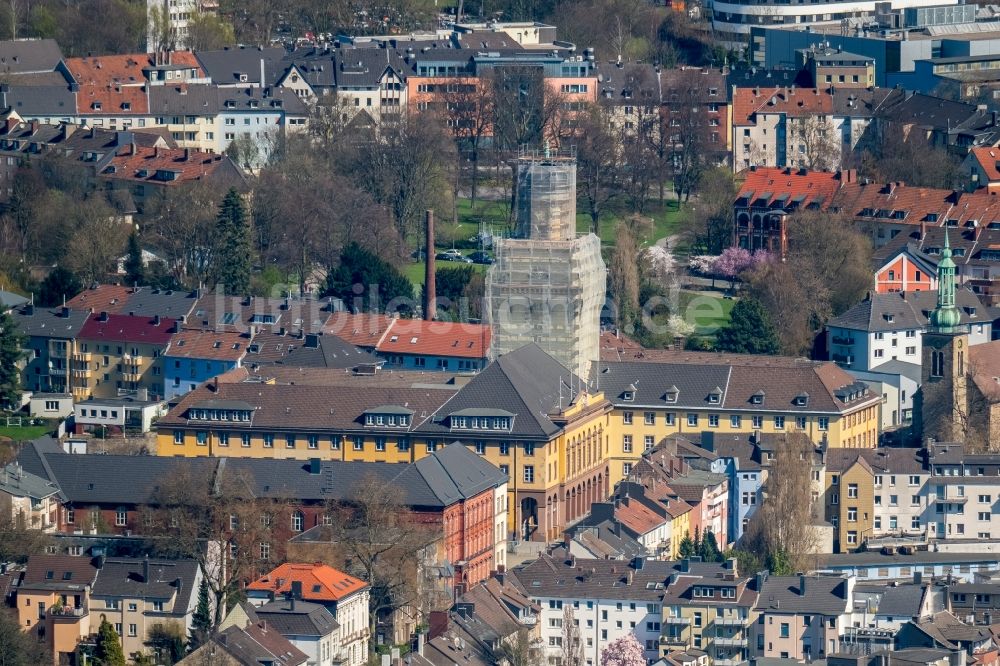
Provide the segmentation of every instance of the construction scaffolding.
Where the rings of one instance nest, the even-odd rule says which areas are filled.
[[[576,238],[576,166],[575,155],[568,151],[553,153],[547,150],[542,152],[521,149],[517,163],[515,236],[524,239],[563,241]]]
[[[493,328],[492,353],[494,358],[533,342],[580,377],[588,378],[591,363],[599,359],[599,336],[600,314],[605,299],[606,269],[602,259],[600,238],[592,234],[576,237],[576,162],[574,153],[522,150],[517,158],[516,238],[495,240],[495,263],[491,266],[486,282],[487,316]]]

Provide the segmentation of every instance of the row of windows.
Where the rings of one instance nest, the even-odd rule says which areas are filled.
[[[737,429],[743,427],[743,415],[734,414],[729,416],[730,427]],[[772,416],[772,422],[775,429],[782,430],[786,427],[786,416],[780,415]],[[698,427],[700,423],[700,415],[696,413],[687,413],[686,422],[689,427]],[[656,412],[643,412],[643,425],[656,425]],[[795,416],[794,421],[796,429],[806,429],[810,417],[800,416]],[[752,428],[759,429],[763,427],[764,417],[760,415],[751,415],[750,420]],[[709,414],[707,418],[708,426],[714,428],[720,426],[720,414]],[[818,429],[824,431],[829,429],[829,417],[817,417],[816,422]],[[663,417],[665,425],[673,427],[676,423],[676,414],[667,412]],[[634,412],[626,411],[622,415],[624,425],[634,425]]]

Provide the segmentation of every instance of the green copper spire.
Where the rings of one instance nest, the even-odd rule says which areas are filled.
[[[955,302],[955,274],[956,268],[950,247],[948,232],[946,227],[944,239],[944,245],[938,265],[938,281],[937,306],[930,316],[931,327],[937,331],[945,333],[955,332],[960,324],[961,316]]]

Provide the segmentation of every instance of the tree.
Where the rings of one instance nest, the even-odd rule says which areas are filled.
[[[192,618],[192,625],[187,648],[189,653],[201,647],[208,639],[214,626],[212,621],[209,597],[209,590],[207,581],[203,579],[199,587],[198,596],[198,600],[195,612]]]
[[[640,313],[639,292],[639,252],[635,238],[629,226],[623,222],[619,222],[616,229],[616,242],[611,254],[608,266],[608,288],[616,306],[617,326],[630,336],[634,328]]]
[[[21,630],[16,611],[6,608],[0,608],[0,666],[35,666],[52,663],[52,658],[44,644],[33,635]]]
[[[407,311],[413,308],[413,284],[394,267],[363,248],[356,243],[350,243],[341,253],[339,266],[332,272],[328,274],[326,288],[324,295],[342,299],[348,306],[360,311]]]
[[[712,529],[706,529],[700,544],[700,554],[703,562],[719,562],[723,559],[721,551],[719,550],[717,542]]]
[[[716,337],[716,350],[736,353],[776,355],[781,351],[777,333],[767,312],[758,300],[751,298],[741,298],[733,307],[728,325],[718,331]]]
[[[790,160],[798,159],[798,167],[813,170],[835,170],[841,166],[842,154],[839,131],[826,116],[808,115],[795,120],[790,130]]]
[[[217,50],[236,43],[235,34],[231,24],[210,13],[204,12],[195,12],[188,21],[187,26],[186,48],[193,51],[202,51]]]
[[[580,666],[584,663],[583,654],[583,643],[579,626],[571,605],[567,604],[564,608],[562,624],[561,666]]]
[[[74,250],[65,256],[66,266],[81,276],[85,284],[102,281],[114,269],[117,259],[121,256],[126,245],[129,227],[103,199],[96,197],[92,197],[74,205],[67,214],[73,229],[70,245]]]
[[[733,210],[732,203],[736,197],[737,190],[731,170],[726,167],[716,167],[703,172],[698,182],[697,189],[698,197],[690,209],[688,232],[694,245],[703,248],[708,254],[719,254],[733,242]]]
[[[695,542],[691,539],[690,535],[685,535],[679,544],[678,551],[678,559],[686,559],[696,554]]]
[[[241,194],[234,188],[229,190],[222,202],[217,219],[212,260],[215,268],[216,283],[222,285],[228,294],[241,295],[249,293],[252,267],[252,250],[250,229]]]
[[[184,658],[186,653],[183,630],[175,624],[156,624],[151,626],[147,643],[152,649],[156,658],[156,663],[174,664]]]
[[[24,354],[23,350],[26,339],[21,335],[13,318],[7,312],[0,312],[0,406],[10,406],[20,404],[20,372],[18,364]]]
[[[500,639],[497,646],[489,656],[494,664],[506,666],[541,666],[542,660],[541,650],[535,645],[530,629],[525,628],[519,628],[511,634]]]
[[[754,255],[747,249],[736,247],[727,247],[713,263],[712,269],[714,274],[721,275],[730,280],[730,288],[734,289],[738,278],[753,267],[756,261]],[[759,260],[765,260],[762,254]]]
[[[194,287],[210,278],[214,229],[220,204],[225,195],[216,184],[206,181],[176,187],[166,188],[146,200],[143,213],[145,218],[144,237],[157,250],[162,254],[171,273],[178,283]]]
[[[599,235],[600,218],[620,192],[618,186],[622,168],[621,161],[621,146],[617,136],[612,132],[609,111],[602,106],[593,104],[578,118],[579,132],[576,138],[578,186],[586,211],[591,219],[591,232]]]
[[[602,651],[600,660],[601,666],[642,666],[647,664],[643,647],[631,632],[612,642]]]
[[[428,555],[427,549],[434,539],[429,531],[411,519],[400,488],[385,484],[381,478],[368,476],[359,480],[349,493],[350,502],[332,501],[328,506],[328,512],[333,518],[331,528],[332,541],[338,544],[344,559],[340,566],[368,583],[371,587],[369,615],[372,639],[376,637],[375,627],[376,621],[404,608],[416,608],[423,605],[423,596],[426,592],[419,581],[423,574],[422,568]]]
[[[145,284],[144,273],[144,265],[142,253],[142,249],[139,243],[137,232],[133,230],[129,237],[125,262],[124,261],[125,279],[126,283],[130,285],[141,285]]]
[[[95,662],[101,666],[125,666],[126,662],[121,643],[119,637],[111,623],[105,617],[101,622],[98,632],[94,656]]]
[[[785,434],[776,441],[774,456],[769,465],[767,481],[765,485],[763,503],[753,515],[744,536],[745,547],[771,567],[772,573],[782,575],[810,569],[808,559],[820,546],[813,526],[815,517],[813,512],[810,475],[812,467],[813,445],[804,433]]]
[[[52,307],[60,305],[66,300],[74,297],[82,291],[84,287],[80,279],[74,272],[63,266],[56,266],[45,278],[40,285],[36,304],[42,307]]]
[[[472,169],[471,176],[471,205],[476,206],[480,150],[483,139],[490,134],[495,113],[494,106],[494,85],[488,73],[483,73],[479,78],[445,84],[444,102],[449,126],[460,148],[467,148]]]

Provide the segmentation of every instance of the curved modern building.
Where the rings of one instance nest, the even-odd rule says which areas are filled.
[[[733,46],[747,46],[751,28],[757,26],[801,28],[805,29],[811,26],[837,26],[849,21],[869,18],[873,21],[877,13],[885,13],[890,5],[892,10],[959,4],[958,0],[714,0],[711,4],[711,11],[713,28],[719,40]]]

